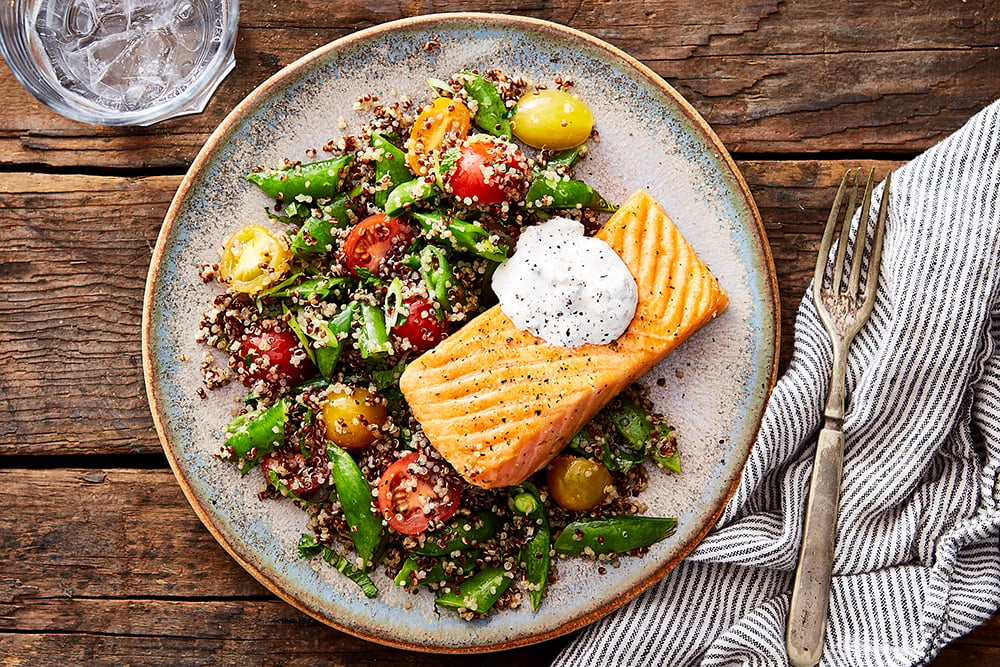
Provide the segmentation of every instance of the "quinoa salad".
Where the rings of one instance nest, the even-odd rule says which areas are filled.
[[[650,466],[680,472],[675,433],[638,385],[631,386],[598,413],[550,464],[516,487],[487,489],[466,482],[427,440],[398,386],[404,367],[495,303],[490,276],[515,250],[521,231],[560,216],[581,224],[591,236],[616,207],[573,173],[599,136],[586,102],[573,95],[572,81],[530,82],[495,71],[469,71],[428,81],[430,91],[383,101],[373,94],[358,99],[353,112],[364,119],[361,131],[328,142],[299,160],[261,166],[245,176],[274,202],[256,220],[230,233],[217,257],[202,266],[200,278],[221,288],[203,314],[197,338],[208,349],[200,369],[208,391],[236,381],[246,387],[245,400],[228,425],[217,456],[260,487],[261,501],[286,498],[308,515],[309,531],[299,540],[300,557],[322,559],[355,582],[365,596],[380,594],[370,574],[380,569],[397,585],[469,620],[526,604],[538,610],[549,587],[557,587],[560,558],[587,557],[600,575],[625,556],[641,556],[676,529],[674,518],[646,516],[642,496]]]

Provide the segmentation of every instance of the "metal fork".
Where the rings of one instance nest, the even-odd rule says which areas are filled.
[[[806,510],[802,543],[792,593],[786,632],[786,648],[792,667],[811,667],[819,663],[828,613],[834,546],[844,450],[845,377],[847,351],[853,338],[873,310],[889,196],[891,174],[887,177],[880,205],[863,292],[861,286],[863,252],[868,234],[869,215],[875,171],[871,169],[865,188],[850,270],[845,291],[843,283],[849,229],[857,198],[861,167],[854,176],[829,287],[824,283],[828,258],[840,217],[841,205],[851,177],[851,169],[844,175],[834,201],[820,247],[814,277],[813,300],[830,338],[833,350],[833,369],[824,416],[824,426],[819,435]]]

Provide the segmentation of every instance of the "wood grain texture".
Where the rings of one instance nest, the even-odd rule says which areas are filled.
[[[140,332],[143,290],[152,246],[180,177],[162,176],[139,178],[11,173],[0,179],[0,374],[0,452],[37,455],[160,453],[160,446],[151,425],[142,382]],[[807,161],[744,161],[740,163],[762,214],[777,269],[782,307],[782,364],[790,357],[794,314],[814,268],[814,255],[833,194],[844,170],[857,162]],[[884,171],[900,162],[862,162]]]
[[[759,1],[734,4],[724,0],[679,0],[668,5],[637,0],[617,2],[540,2],[508,0],[491,6],[492,10],[552,20],[591,32],[645,62],[679,90],[711,122],[730,151],[752,153],[798,153],[875,151],[896,153],[921,151],[961,125],[970,115],[1000,95],[1000,11],[995,0],[954,3],[949,0],[833,3]],[[236,52],[238,67],[223,83],[203,114],[175,119],[147,128],[96,128],[62,118],[45,108],[17,85],[7,68],[0,68],[0,90],[5,91],[5,112],[0,118],[0,164],[179,169],[188,165],[209,134],[239,100],[280,68],[325,43],[376,23],[419,14],[477,9],[483,5],[474,2],[336,3],[313,1],[282,4],[279,12],[272,1],[241,2],[241,23]]]
[[[482,8],[470,0],[407,0],[403,2],[242,0],[236,67],[202,113],[143,128],[92,127],[64,119],[37,102],[0,66],[0,339],[0,665],[345,665],[467,666],[469,658],[403,652],[366,643],[320,624],[273,597],[230,558],[201,525],[163,461],[145,400],[140,361],[140,317],[147,266],[163,216],[183,173],[211,132],[239,100],[279,69],[319,46],[357,30],[405,16]],[[782,368],[789,361],[795,312],[812,272],[820,233],[841,174],[859,158],[883,173],[959,128],[974,112],[1000,96],[1000,0],[884,0],[787,0],[672,0],[502,0],[490,9],[560,22],[602,38],[648,64],[693,103],[737,157],[762,214],[777,269],[782,309]],[[999,615],[943,650],[932,667],[986,667],[1000,664]],[[474,658],[485,667],[549,665],[568,637],[533,647]]]
[[[200,665],[215,664],[334,665],[462,665],[463,658],[414,653],[373,645],[318,623],[269,594],[225,553],[198,521],[169,471],[61,469],[0,471],[0,507],[20,507],[19,513],[5,512],[0,521],[0,664],[7,665],[3,656],[26,658],[26,664],[57,664],[119,665],[129,656],[142,656],[141,664]],[[565,639],[540,647],[476,659],[479,664],[498,667],[520,656],[519,664],[548,664]],[[19,502],[29,496],[33,503]]]
[[[127,663],[183,665],[368,665],[391,664],[409,667],[467,665],[470,658],[412,653],[374,645],[339,632],[309,618],[267,593],[218,546],[192,512],[169,471],[116,469],[0,470],[0,507],[18,507],[18,512],[0,512],[0,651],[1,665],[42,665],[59,664],[117,665]],[[986,667],[1000,657],[1000,616],[944,650],[934,667]],[[564,637],[533,647],[474,658],[483,667],[547,665],[569,638]]]
[[[145,279],[150,257],[162,219],[179,182],[178,176],[129,179],[91,176],[11,173],[0,179],[0,393],[0,445],[6,453],[123,453],[154,452],[159,449],[144,402],[139,328]]]

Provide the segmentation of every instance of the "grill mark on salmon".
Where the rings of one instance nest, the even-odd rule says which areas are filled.
[[[646,191],[640,189],[596,233],[620,255],[636,280],[639,295],[636,313],[626,332],[611,344],[561,348],[516,328],[496,305],[408,365],[400,380],[400,387],[428,439],[468,482],[488,489],[519,484],[559,453],[568,440],[618,393],[648,371],[691,334],[727,307],[728,297],[664,211]]]

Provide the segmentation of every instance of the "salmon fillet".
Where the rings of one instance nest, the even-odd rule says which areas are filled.
[[[400,387],[429,441],[467,482],[487,489],[519,484],[557,455],[573,435],[615,396],[659,362],[680,343],[727,307],[728,297],[665,212],[644,189],[633,194],[596,234],[617,251],[638,283],[638,308],[625,334],[607,345],[588,344],[575,348],[558,347],[517,328],[496,305],[408,365],[400,378]]]

